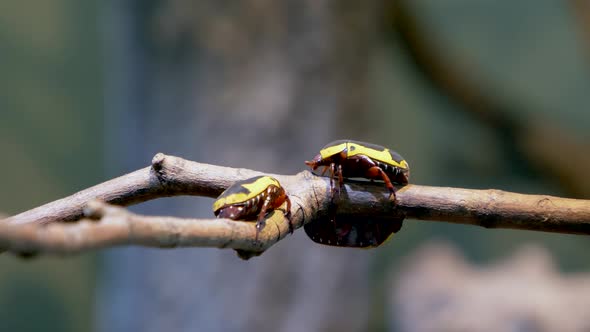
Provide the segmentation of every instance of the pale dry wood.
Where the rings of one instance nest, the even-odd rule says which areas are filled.
[[[0,246],[18,252],[34,251],[64,253],[121,245],[141,245],[161,247],[194,246],[226,247],[250,251],[263,251],[288,234],[288,224],[281,213],[275,213],[262,235],[258,243],[254,243],[255,229],[253,223],[216,219],[187,219],[139,216],[121,209],[93,203],[92,211],[101,211],[99,221],[89,221],[73,224],[55,222],[79,220],[82,216],[84,207],[94,200],[120,205],[128,205],[160,197],[180,195],[194,195],[215,197],[233,182],[262,174],[256,171],[203,164],[157,153],[151,166],[106,182],[59,200],[9,218],[0,222]],[[329,179],[304,171],[295,175],[271,175],[277,178],[289,193],[293,204],[291,210],[293,226],[299,229],[304,223],[326,218],[333,203],[337,204],[337,215],[362,218],[378,218],[382,220],[397,220],[401,217],[476,225],[488,228],[506,228],[580,234],[590,234],[590,201],[539,195],[527,195],[495,190],[480,190],[412,185],[398,188],[396,205],[387,199],[388,193],[383,184],[364,181],[347,181],[340,195],[331,201]]]
[[[255,241],[256,230],[253,223],[241,222],[225,219],[192,219],[157,216],[145,216],[132,213],[123,208],[110,205],[97,201],[91,201],[85,210],[89,218],[85,218],[76,223],[53,223],[41,226],[33,224],[18,225],[0,224],[0,247],[7,248],[14,252],[28,255],[34,253],[68,254],[97,249],[125,245],[136,245],[163,248],[188,247],[205,247],[232,248],[254,253],[261,252],[289,234],[289,222],[280,211],[274,211],[267,220],[267,225],[259,235],[259,241]],[[292,220],[301,220],[296,215]]]

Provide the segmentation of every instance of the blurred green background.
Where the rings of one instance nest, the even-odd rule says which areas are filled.
[[[436,84],[412,51],[412,40],[402,33],[409,25],[398,27],[393,23],[383,29],[384,46],[372,52],[370,68],[371,113],[374,143],[390,146],[404,155],[412,167],[412,182],[431,185],[491,188],[528,193],[540,193],[590,199],[590,188],[574,175],[590,168],[584,162],[590,153],[590,44],[583,42],[590,40],[572,6],[573,1],[530,1],[512,2],[455,0],[451,1],[420,0],[412,8],[437,56],[459,65],[475,91],[485,91],[485,98],[501,105],[503,117],[519,120],[518,133],[539,121],[559,134],[535,137],[535,142],[547,147],[539,159],[531,143],[520,145],[528,136],[514,137],[510,129],[472,114]],[[10,215],[62,197],[107,179],[104,154],[111,148],[105,143],[110,131],[104,126],[105,57],[115,51],[104,47],[104,30],[110,22],[102,1],[53,0],[41,2],[5,0],[0,3],[0,147],[3,175],[0,191],[0,212]],[[42,258],[26,261],[7,255],[0,256],[0,331],[79,331],[93,329],[95,287],[100,270],[95,253],[65,258]],[[378,295],[386,273],[402,257],[424,242],[436,238],[449,239],[475,261],[482,262],[508,255],[523,242],[539,243],[551,251],[563,271],[588,270],[590,263],[581,253],[589,248],[586,237],[503,230],[489,230],[441,223],[408,221],[395,240],[379,250],[371,271]],[[380,295],[375,297],[374,328],[381,327]],[[555,147],[555,141],[569,144],[563,149]],[[315,142],[318,148],[327,142]]]
[[[88,1],[60,0],[43,2],[9,0],[0,2],[0,148],[5,175],[0,191],[0,213],[13,214],[64,196],[97,183],[103,180],[103,104],[102,61],[99,18],[101,1]],[[8,255],[0,256],[0,331],[81,331],[90,329],[92,325],[96,261],[94,254],[69,258],[42,258],[27,262]]]

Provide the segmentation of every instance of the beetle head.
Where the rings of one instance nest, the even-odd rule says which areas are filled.
[[[402,169],[400,173],[399,174],[399,179],[396,181],[404,185],[408,183],[409,181],[410,176],[410,172],[409,168],[405,169]]]
[[[313,169],[311,170],[315,170],[320,166],[322,166],[322,158],[321,154],[317,154],[311,161],[305,161],[305,164],[310,167]]]

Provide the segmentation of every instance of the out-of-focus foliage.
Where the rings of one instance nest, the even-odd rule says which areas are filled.
[[[590,60],[585,54],[577,24],[565,2],[531,1],[522,3],[454,1],[450,2],[424,1],[403,1],[422,24],[426,37],[440,53],[440,57],[468,71],[460,72],[476,91],[482,92],[500,104],[508,104],[510,108],[497,110],[529,124],[542,118],[549,127],[559,130],[575,140],[577,145],[588,147],[590,118],[587,88],[590,84],[589,68]],[[399,35],[393,34],[392,43],[377,59],[375,84],[384,114],[396,113],[401,116],[381,122],[395,128],[396,140],[389,144],[398,148],[410,162],[414,183],[481,188],[494,188],[521,192],[573,196],[555,178],[540,176],[538,165],[528,165],[524,155],[515,154],[501,132],[497,132],[461,108],[463,106],[434,87],[416,68],[414,62]],[[405,222],[403,231],[386,249],[379,251],[375,264],[376,298],[376,318],[386,314],[380,310],[384,305],[379,299],[384,285],[391,282],[390,278],[380,279],[380,272],[387,271],[393,274],[400,269],[398,260],[423,242],[443,238],[453,241],[471,259],[481,264],[495,258],[508,256],[523,242],[534,242],[546,248],[557,258],[557,265],[563,270],[582,270],[588,268],[588,260],[572,252],[584,252],[588,245],[584,237],[566,235],[483,229],[449,224]],[[568,155],[565,148],[555,148],[552,143],[561,137],[551,136],[552,130],[540,138],[548,142],[547,156],[567,169],[578,165],[572,160],[585,153],[584,149]],[[393,136],[389,131],[384,138]]]
[[[43,204],[97,183],[101,180],[102,161],[101,70],[101,57],[99,43],[99,1],[56,0],[39,2],[9,0],[0,2],[0,144],[2,179],[0,189],[0,212],[11,214]],[[52,258],[24,261],[8,255],[0,255],[0,331],[83,331],[91,328],[94,297],[95,258],[91,255],[65,259]]]

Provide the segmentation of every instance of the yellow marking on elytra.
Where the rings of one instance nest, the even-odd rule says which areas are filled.
[[[244,203],[250,199],[255,197],[266,190],[272,185],[280,187],[279,182],[275,179],[268,176],[264,176],[251,183],[240,184],[250,192],[246,193],[237,193],[233,194],[223,197],[224,193],[222,193],[219,197],[213,204],[213,211],[216,211],[226,206],[239,203]]]
[[[322,149],[320,152],[321,157],[325,159],[340,153],[345,150],[346,150],[347,157],[358,155],[365,155],[372,159],[373,159],[401,168],[406,169],[410,168],[408,164],[405,160],[398,162],[392,159],[389,149],[385,148],[381,151],[360,145],[356,143],[350,142],[345,142],[340,144],[339,144]]]
[[[404,160],[398,162],[392,159],[390,152],[390,150],[386,148],[382,151],[380,151],[370,148],[354,143],[348,143],[348,156],[361,155],[365,155],[371,158],[397,167],[404,168],[408,168],[408,163]]]
[[[320,153],[321,157],[324,159],[328,158],[334,155],[338,154],[344,150],[348,148],[348,142],[343,142],[345,143],[337,144],[339,145],[330,146],[321,150]]]

